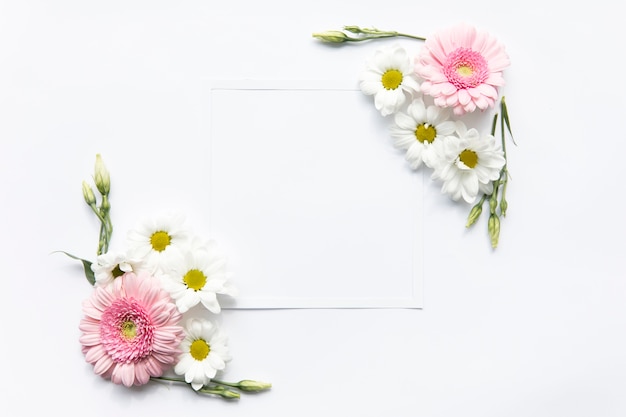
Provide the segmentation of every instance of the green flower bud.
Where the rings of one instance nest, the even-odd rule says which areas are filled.
[[[496,248],[498,244],[499,237],[500,231],[500,221],[498,216],[494,214],[491,214],[488,221],[488,231],[491,241],[492,248]]]
[[[241,395],[237,392],[218,385],[215,386],[205,386],[201,388],[198,392],[209,394],[218,395],[224,398],[231,399],[239,399]]]
[[[82,189],[83,195],[85,200],[88,205],[92,206],[96,204],[96,199],[93,191],[91,187],[84,181],[83,181],[82,185]]]
[[[221,397],[229,399],[238,399],[240,398],[240,394],[237,392],[231,390],[225,389],[218,394],[221,396]]]
[[[108,195],[110,191],[110,175],[103,162],[100,154],[97,154],[96,157],[95,170],[94,181],[97,188],[99,192],[103,195]]]
[[[243,391],[252,392],[262,391],[271,388],[271,383],[267,383],[258,381],[248,380],[243,380],[238,382],[237,387]]]
[[[482,202],[480,203],[475,205],[471,210],[468,216],[467,225],[466,223],[466,228],[468,228],[474,224],[480,216],[482,212]]]
[[[508,203],[506,199],[503,196],[500,203],[500,206],[501,214],[504,218],[506,216],[506,212],[508,207]]]
[[[349,32],[357,34],[364,33],[364,31],[358,26],[344,26],[344,30],[348,31]]]
[[[497,206],[497,201],[496,190],[494,190],[494,192],[490,198],[489,201],[490,214],[495,214]]]
[[[313,37],[325,42],[334,43],[341,43],[349,41],[350,38],[344,33],[340,31],[333,30],[320,33],[313,33]]]

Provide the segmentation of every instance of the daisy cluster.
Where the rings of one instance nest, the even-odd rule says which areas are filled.
[[[236,287],[232,286],[225,256],[215,241],[203,239],[186,227],[184,216],[177,214],[167,214],[144,218],[128,233],[125,248],[119,251],[108,251],[112,229],[108,196],[110,185],[109,173],[97,154],[94,181],[102,197],[99,207],[91,187],[83,181],[83,196],[102,224],[96,263],[68,255],[83,262],[86,277],[94,287],[93,294],[83,302],[83,317],[79,326],[81,332],[80,341],[86,361],[92,365],[95,373],[113,382],[127,387],[144,385],[151,380],[169,381],[187,384],[196,392],[230,398],[239,398],[240,392],[261,391],[270,388],[271,384],[250,380],[227,382],[216,379],[216,375],[223,370],[232,358],[227,337],[217,324],[217,318],[221,310],[219,297],[237,295]]]
[[[366,63],[366,67],[359,75],[359,87],[364,94],[373,97],[374,104],[380,115],[391,120],[389,132],[395,146],[403,152],[406,160],[412,169],[430,169],[432,179],[441,183],[441,191],[455,200],[471,204],[481,200],[471,209],[467,227],[471,226],[480,214],[484,201],[488,199],[490,204],[490,216],[488,228],[493,248],[497,246],[499,231],[499,214],[504,216],[506,212],[505,194],[507,179],[506,156],[503,130],[501,142],[495,139],[495,116],[491,133],[485,133],[465,124],[466,115],[494,108],[499,98],[499,90],[505,83],[503,72],[510,64],[505,48],[496,38],[467,24],[460,24],[440,31],[427,38],[374,29],[363,29],[357,26],[346,26],[344,31],[331,31],[312,35],[322,41],[334,43],[356,42],[393,37],[406,37],[423,41],[422,47],[414,55],[398,44],[377,49]],[[502,113],[501,124],[510,128],[503,96],[501,102]],[[498,192],[501,185],[502,189],[498,202]],[[495,212],[499,203],[500,213]]]

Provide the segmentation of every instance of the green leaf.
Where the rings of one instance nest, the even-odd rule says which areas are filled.
[[[495,135],[496,128],[497,124],[498,115],[497,112],[494,116],[492,123],[491,131],[491,135]]]
[[[506,125],[508,131],[514,144],[517,145],[514,139],[512,132],[507,108],[506,104],[505,99],[503,96],[501,100],[502,117]]]
[[[55,251],[58,252],[63,253],[69,257],[74,259],[80,261],[83,265],[85,276],[88,281],[92,286],[95,285],[95,276],[91,268],[92,262],[89,261],[78,257],[64,251]]]

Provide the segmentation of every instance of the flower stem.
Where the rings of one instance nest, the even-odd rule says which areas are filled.
[[[372,36],[372,38],[381,37],[405,37],[424,41],[427,40],[423,37],[402,33],[395,31],[383,31],[373,28],[361,28],[358,26],[344,26],[344,30],[358,35],[367,36]]]
[[[221,385],[229,387],[237,388],[239,384],[237,383],[222,381],[214,379],[211,379],[211,382]]]
[[[249,392],[257,392],[267,390],[271,388],[273,384],[254,380],[241,380],[235,383],[229,382],[220,381],[212,378],[211,382],[225,386],[240,389],[238,390]]]
[[[501,141],[505,164],[501,170],[499,182],[502,184],[502,189],[500,203],[501,216],[505,217],[508,206],[508,203],[506,199],[506,191],[509,177],[507,153],[506,147],[505,124],[514,144],[515,144],[512,133],[505,99],[504,95],[501,100],[501,111],[502,115],[501,122]]]
[[[244,392],[258,392],[271,388],[271,384],[249,380],[244,380],[237,382],[229,382],[212,379],[206,384],[203,387],[196,391],[197,393],[218,395],[224,398],[231,399],[240,398],[240,393],[231,389],[234,388]],[[192,386],[182,378],[162,376],[160,377],[152,377],[153,380],[164,381],[184,384],[190,387]],[[216,385],[210,385],[211,383]]]
[[[503,154],[505,162],[500,171],[498,179],[493,182],[493,191],[489,194],[483,194],[479,202],[473,206],[468,217],[466,228],[474,224],[481,213],[484,202],[488,199],[489,203],[490,214],[488,224],[488,232],[491,239],[492,246],[495,250],[498,244],[500,229],[500,216],[505,217],[508,204],[506,197],[506,191],[509,177],[507,156],[506,149],[506,130],[513,139],[508,116],[508,111],[506,105],[505,98],[503,95],[500,105],[501,112],[500,123],[500,132]],[[494,117],[490,134],[495,135],[497,129],[498,115],[497,112]],[[496,212],[499,206],[500,213]],[[500,196],[499,202],[498,195]]]
[[[96,213],[101,223],[100,230],[98,251],[98,255],[100,255],[107,252],[111,237],[112,233],[112,223],[110,217],[110,205],[107,194],[102,194],[102,200],[99,212]]]
[[[188,384],[184,379],[180,378],[171,377],[163,376],[158,377],[154,376],[149,379],[153,380],[169,382],[172,382],[185,384],[189,385]]]
[[[358,26],[344,26],[343,31],[339,31],[335,30],[318,33],[314,33],[313,37],[329,43],[337,43],[358,42],[383,38],[402,37],[424,41],[426,40],[426,38],[409,34],[393,31],[385,31],[372,28],[362,28]],[[357,36],[350,36],[344,32],[348,32]]]
[[[227,399],[236,399],[240,398],[240,394],[237,392],[223,387],[218,385],[208,385],[208,384],[197,390],[193,391],[200,394],[208,394],[217,395]],[[187,385],[189,387],[193,389],[190,384],[181,378],[161,376],[162,377],[151,377],[151,380],[171,382]]]

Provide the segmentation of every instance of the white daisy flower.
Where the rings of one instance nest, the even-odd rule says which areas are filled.
[[[435,148],[438,159],[434,166],[433,179],[439,179],[443,181],[442,192],[450,195],[453,200],[457,201],[462,198],[468,203],[473,203],[479,192],[490,194],[493,190],[493,182],[499,178],[500,172],[506,161],[499,142],[491,135],[481,138],[479,133],[475,128],[468,129],[460,120],[457,124],[457,130],[459,137],[448,136],[443,140]]]
[[[174,372],[179,375],[184,375],[185,381],[191,385],[193,389],[198,390],[208,383],[217,373],[225,368],[227,362],[232,359],[227,346],[227,337],[220,331],[216,325],[207,320],[195,318],[191,318],[187,322],[185,330],[185,337],[181,343],[180,347],[182,351],[179,361],[174,368]]]
[[[138,272],[143,269],[142,262],[140,259],[129,258],[125,253],[117,252],[108,252],[98,256],[96,262],[91,264],[91,268],[94,273],[96,286],[105,286],[113,282],[118,277],[127,272]]]
[[[146,266],[153,274],[160,269],[167,268],[168,263],[179,253],[181,248],[187,244],[189,240],[189,234],[184,225],[184,216],[179,214],[171,214],[167,215],[161,215],[145,219],[138,224],[135,228],[128,233],[128,253],[132,258],[143,259]]]
[[[217,298],[217,294],[236,295],[236,290],[229,283],[230,274],[226,269],[226,259],[219,251],[216,243],[212,241],[205,243],[195,236],[186,250],[182,253],[177,262],[172,262],[168,270],[163,271],[162,278],[163,286],[170,294],[175,301],[180,312],[184,313],[199,303],[213,313],[219,313],[221,308]]]
[[[360,90],[367,95],[374,95],[375,107],[384,116],[397,112],[405,102],[408,95],[419,92],[419,84],[414,74],[413,62],[403,47],[396,45],[389,48],[377,50],[367,64],[365,70],[359,75]]]
[[[422,98],[414,99],[407,109],[406,113],[402,112],[397,113],[394,118],[395,125],[391,125],[390,132],[395,146],[406,151],[405,158],[409,162],[412,169],[416,169],[420,167],[422,163],[432,168],[429,158],[433,152],[433,144],[441,138],[455,132],[456,126],[453,121],[448,120],[450,114],[449,109],[445,109],[432,105],[426,107]]]

